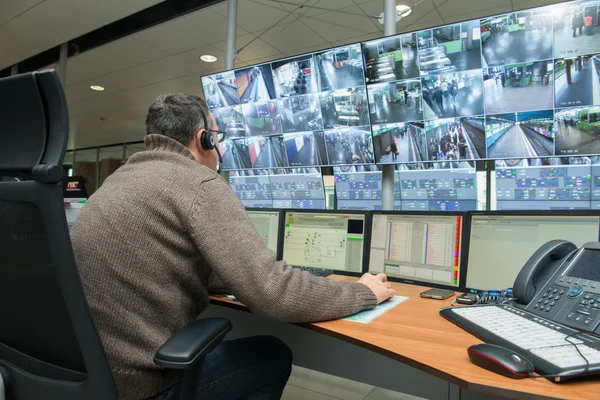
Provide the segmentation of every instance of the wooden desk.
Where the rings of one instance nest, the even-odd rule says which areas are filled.
[[[439,309],[450,305],[452,298],[442,301],[420,298],[419,293],[428,288],[424,287],[393,283],[398,295],[410,297],[409,299],[369,324],[363,324],[339,320],[319,323],[301,324],[300,326],[323,333],[391,358],[467,389],[487,394],[517,399],[544,399],[555,398],[596,400],[600,398],[600,380],[576,381],[558,384],[544,379],[529,379],[513,380],[488,371],[472,364],[468,358],[466,350],[470,345],[483,342],[440,316]],[[211,297],[212,303],[240,309],[246,309],[242,304],[219,297]],[[330,279],[354,281],[357,279],[333,275]]]

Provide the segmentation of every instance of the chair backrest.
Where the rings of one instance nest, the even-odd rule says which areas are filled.
[[[53,400],[88,399],[93,400],[116,400],[114,383],[85,299],[74,259],[65,215],[62,182],[63,175],[62,166],[68,135],[68,118],[66,100],[62,86],[55,72],[50,70],[0,79],[0,176],[6,177],[0,181],[0,366],[8,371],[8,400],[46,399]]]

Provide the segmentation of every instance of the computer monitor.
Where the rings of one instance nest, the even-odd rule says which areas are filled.
[[[283,235],[283,258],[289,265],[330,269],[343,274],[361,274],[364,268],[367,250],[366,245],[368,238],[368,213],[357,211],[332,212],[326,211],[312,212],[306,211],[286,210],[285,215]]]
[[[268,248],[277,254],[277,258],[280,259],[280,248],[279,231],[282,211],[278,210],[269,210],[247,209],[248,214],[253,223],[255,229],[260,237]]]
[[[561,239],[570,241],[579,247],[585,243],[599,240],[600,211],[572,211],[528,211],[472,212],[470,219],[470,243],[467,257],[466,280],[465,285],[467,289],[490,290],[500,290],[512,287],[520,270],[535,251],[542,245],[550,240]]]
[[[77,202],[87,200],[88,196],[83,177],[81,176],[71,176],[63,179],[63,195],[65,200],[69,202]]]
[[[372,222],[369,267],[369,272],[374,273],[385,272],[389,279],[405,283],[454,289],[460,287],[461,275],[462,256],[465,249],[463,230],[466,213],[454,212],[437,212],[433,213],[415,212],[382,212],[372,212]]]

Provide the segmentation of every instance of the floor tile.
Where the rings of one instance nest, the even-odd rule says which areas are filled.
[[[308,369],[300,367],[294,366],[289,382],[292,385],[337,398],[345,400],[363,400],[374,388],[374,386],[350,380]]]
[[[285,389],[281,398],[281,400],[339,400],[339,399],[311,391],[307,389],[302,388],[288,384]]]
[[[381,388],[376,388],[363,400],[426,400],[419,397],[406,394],[385,389]]]

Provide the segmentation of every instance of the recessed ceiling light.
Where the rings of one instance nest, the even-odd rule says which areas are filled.
[[[411,14],[412,12],[413,11],[411,7],[406,5],[397,5],[396,8],[397,12],[403,17],[405,17]]]
[[[216,57],[212,55],[203,55],[199,57],[202,61],[212,63],[217,61],[217,57]]]
[[[104,87],[97,85],[91,85],[90,88],[91,90],[98,91],[104,91],[105,89]]]

